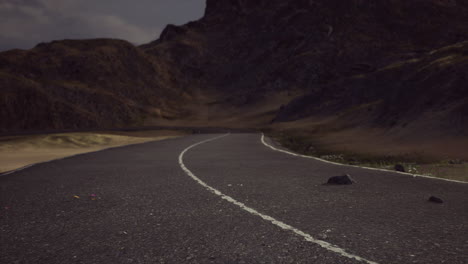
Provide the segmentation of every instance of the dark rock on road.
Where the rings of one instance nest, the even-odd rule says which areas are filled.
[[[432,196],[427,200],[434,203],[443,203],[444,201],[440,198],[433,196]]]
[[[336,176],[329,178],[327,184],[336,185],[350,185],[356,182],[351,178],[352,177],[348,174],[347,174],[340,176]]]

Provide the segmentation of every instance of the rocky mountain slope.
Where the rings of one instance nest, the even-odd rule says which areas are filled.
[[[30,50],[14,50],[0,53],[0,131],[61,129],[105,128],[139,124],[147,115],[174,118],[181,112],[177,105],[187,99],[179,92],[178,85],[169,70],[161,62],[154,59],[129,43],[122,40],[96,39],[94,40],[69,40],[40,44]]]
[[[332,123],[340,123],[344,126],[368,126],[406,129],[412,132],[422,132],[426,134],[430,131],[438,131],[448,136],[466,136],[468,132],[468,68],[468,42],[462,42],[423,54],[415,58],[395,62],[370,73],[357,75],[324,85],[313,92],[297,98],[281,109],[275,120],[279,122],[298,120],[313,116],[332,117]]]
[[[464,84],[466,69],[466,42],[468,38],[468,2],[453,0],[348,0],[293,0],[289,1],[271,0],[207,0],[205,16],[199,20],[182,26],[168,25],[158,40],[139,47],[133,47],[127,43],[109,40],[56,42],[39,46],[30,51],[12,51],[0,54],[2,120],[1,129],[15,129],[111,126],[129,124],[149,116],[182,120],[193,119],[203,108],[206,123],[220,117],[221,109],[229,116],[236,115],[281,94],[300,96],[277,111],[283,102],[270,103],[265,113],[269,121],[284,122],[314,117],[332,118],[337,122],[349,125],[377,126],[390,128],[396,126],[411,128],[411,124],[418,124],[417,129],[435,127],[457,134],[466,132],[467,91]],[[36,58],[54,58],[54,67]],[[266,125],[264,117],[257,125]],[[98,42],[106,42],[105,49]]]
[[[400,60],[411,59],[434,49],[466,40],[468,36],[467,18],[468,8],[466,3],[438,1],[366,1],[360,0],[344,1],[268,1],[214,0],[207,2],[206,15],[199,21],[188,24],[182,27],[168,27],[162,35],[161,39],[143,47],[148,53],[160,55],[162,49],[179,61],[178,55],[184,58],[179,65],[189,66],[187,72],[196,73],[201,76],[208,86],[215,90],[246,93],[256,91],[294,89],[312,89],[318,85],[334,81],[340,78],[373,71]],[[254,92],[253,97],[257,98],[258,94]]]

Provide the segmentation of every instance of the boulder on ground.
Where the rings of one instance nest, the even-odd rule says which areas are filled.
[[[357,182],[354,179],[353,180],[349,174],[346,174],[341,176],[336,176],[329,178],[327,184],[338,185],[349,185]]]
[[[449,164],[454,165],[459,165],[463,164],[463,161],[458,159],[453,159],[455,160],[449,160]]]
[[[406,172],[405,168],[404,166],[400,164],[396,164],[394,168],[396,171],[402,172]]]
[[[443,200],[437,197],[433,196],[431,196],[428,200],[429,202],[438,203],[443,203]]]

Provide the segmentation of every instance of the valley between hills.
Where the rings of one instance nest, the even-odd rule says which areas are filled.
[[[10,135],[64,131],[97,131],[134,128],[148,129],[152,127],[190,128],[217,127],[225,129],[247,129],[263,131],[283,145],[298,152],[340,162],[393,169],[394,164],[403,163],[408,171],[468,181],[468,3],[463,1],[421,0],[349,1],[207,0],[205,15],[199,20],[180,26],[168,25],[157,40],[138,47],[124,40],[110,39],[63,40],[40,44],[29,50],[11,50],[0,53],[0,133]]]

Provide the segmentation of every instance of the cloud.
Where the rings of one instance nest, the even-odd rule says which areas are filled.
[[[161,30],[158,28],[150,29],[136,26],[131,24],[119,17],[112,15],[94,15],[90,16],[82,17],[77,18],[81,25],[86,24],[88,34],[93,37],[104,37],[126,39],[132,42],[139,44],[143,43],[148,42],[154,39],[155,34]]]
[[[175,16],[181,21],[189,22],[196,12],[199,17],[201,8],[196,11],[195,5],[201,5],[202,0],[180,1],[170,0],[156,0],[148,1],[144,0],[138,3],[144,5],[132,8],[137,4],[122,0],[101,0],[97,2],[93,0],[0,0],[0,50],[15,48],[30,48],[40,42],[69,38],[76,39],[105,37],[124,39],[136,44],[142,44],[154,40],[160,34],[166,23],[174,23],[174,21],[166,21]],[[169,11],[165,13],[165,8],[172,9],[173,14]]]
[[[4,38],[19,39],[29,37],[34,37],[34,33],[37,28],[44,25],[50,24],[50,20],[44,13],[42,9],[31,6],[18,4],[14,5],[9,3],[0,2],[0,37]]]
[[[34,0],[35,4],[36,4],[42,7],[47,10],[55,12],[66,13],[73,10],[80,10],[83,5],[86,1],[68,0]]]

